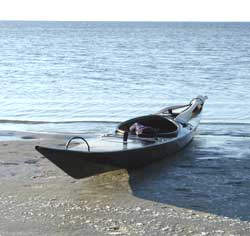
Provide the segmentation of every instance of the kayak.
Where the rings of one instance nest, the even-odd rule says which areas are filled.
[[[177,152],[184,148],[192,139],[198,126],[205,101],[208,98],[205,96],[197,96],[187,104],[167,107],[154,114],[134,118],[120,123],[113,134],[106,134],[99,137],[86,140],[86,138],[78,136],[72,137],[67,143],[65,147],[60,149],[48,147],[37,146],[34,148],[45,157],[70,176],[77,179],[83,178],[109,171],[123,168],[128,169],[140,167],[164,158]],[[73,145],[74,140],[79,140],[77,145]],[[79,144],[80,139],[82,143]]]

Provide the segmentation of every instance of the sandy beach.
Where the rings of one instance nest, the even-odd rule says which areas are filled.
[[[80,180],[75,180],[65,174],[33,149],[36,144],[60,146],[64,145],[66,136],[30,135],[24,134],[20,140],[0,141],[0,236],[29,235],[158,235],[250,235],[250,211],[249,196],[250,160],[229,158],[219,159],[215,157],[221,153],[212,145],[212,140],[205,136],[196,138],[186,149],[172,157],[135,171],[119,170]],[[236,146],[241,139],[241,149],[250,146],[239,137],[219,137],[225,143]],[[210,158],[204,158],[204,153],[210,153]],[[222,153],[227,153],[225,145]]]

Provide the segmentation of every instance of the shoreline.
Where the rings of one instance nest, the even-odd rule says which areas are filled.
[[[83,135],[89,136],[91,136],[84,133],[78,134],[80,133],[66,132],[60,132],[62,133],[56,132],[50,132],[30,131],[22,131],[4,130],[0,130],[0,143],[6,141],[26,141],[45,140],[47,139],[52,140],[56,139],[61,140],[61,139],[66,140],[73,136],[80,135],[85,134]]]
[[[106,123],[98,122],[94,122],[93,125],[97,125],[97,127],[92,126],[87,128],[86,124],[82,127],[75,127],[69,130],[64,128],[59,132],[57,131],[60,127],[54,130],[48,129],[44,126],[42,130],[35,128],[31,129],[26,127],[19,129],[18,126],[14,129],[0,129],[0,142],[5,141],[16,141],[37,139],[64,138],[62,137],[69,138],[75,136],[81,135],[88,138],[93,137],[99,136],[100,134],[113,133],[116,127],[113,122]],[[199,124],[197,135],[208,135],[217,136],[221,135],[227,136],[250,137],[248,130],[247,130],[250,123],[245,121],[237,122],[229,122],[209,121],[209,122],[205,120]]]
[[[197,137],[186,149],[172,157],[134,171],[119,170],[79,180],[75,180],[65,174],[33,149],[36,144],[62,146],[65,142],[65,136],[40,136],[32,139],[13,141],[0,141],[0,148],[1,157],[0,166],[0,235],[98,235],[246,235],[250,234],[250,222],[248,197],[250,193],[248,181],[250,177],[250,164],[247,158],[237,160],[229,158],[200,160],[199,157],[221,155],[220,151],[216,154],[211,140],[206,137]],[[241,141],[241,147],[247,147],[248,143],[240,138],[223,137],[216,137],[221,141],[234,145]],[[222,152],[227,154],[228,149]]]

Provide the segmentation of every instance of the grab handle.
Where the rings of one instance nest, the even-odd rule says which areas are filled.
[[[88,149],[88,152],[90,152],[90,147],[86,139],[80,136],[75,136],[71,138],[70,138],[66,144],[65,149],[68,150],[68,148],[72,140],[79,139],[83,140],[86,144]]]

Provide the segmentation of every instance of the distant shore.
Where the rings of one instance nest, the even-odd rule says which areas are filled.
[[[33,135],[25,140],[7,141],[0,141],[0,235],[10,236],[17,235],[116,235],[250,235],[249,192],[250,164],[248,160],[219,160],[213,159],[200,161],[196,156],[205,155],[199,147],[200,138],[196,139],[187,149],[174,157],[133,172],[122,170],[111,172],[81,180],[75,180],[65,174],[34,150],[35,144],[62,146],[67,138],[63,136]],[[192,158],[195,153],[196,159]]]

